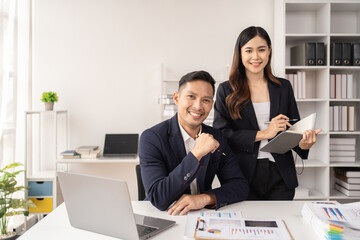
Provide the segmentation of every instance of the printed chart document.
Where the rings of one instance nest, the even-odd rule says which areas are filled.
[[[207,218],[209,217],[214,219],[223,220],[232,220],[241,219],[243,214],[239,211],[230,212],[228,211],[220,211],[206,210],[202,209],[204,210],[192,211],[188,212],[184,236],[189,238],[192,239],[194,238],[194,232],[198,221],[198,217],[203,217]]]
[[[229,213],[229,212],[214,211],[212,212],[207,212],[204,214],[194,214],[188,215],[185,232],[185,236],[196,239],[235,239],[258,240],[262,239],[273,240],[291,240],[293,239],[284,221],[279,219],[269,220],[259,220],[242,218],[240,212]]]
[[[317,234],[325,239],[359,239],[360,233],[360,202],[357,202],[345,204],[339,204],[311,202],[308,202],[303,205],[302,214],[305,220],[310,223],[311,226]]]
[[[299,142],[302,138],[303,132],[312,128],[314,131],[316,118],[316,113],[314,113],[310,115],[291,126],[289,129],[279,134],[265,145],[265,146],[260,149],[261,151],[275,153],[279,154],[283,154],[287,152],[299,144]]]

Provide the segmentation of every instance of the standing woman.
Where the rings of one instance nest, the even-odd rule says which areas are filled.
[[[275,77],[271,70],[271,41],[267,33],[263,28],[251,26],[242,31],[237,40],[230,74],[229,81],[221,83],[217,91],[214,109],[215,115],[213,126],[222,130],[228,140],[230,146],[242,170],[250,185],[249,200],[293,200],[295,189],[298,185],[295,166],[291,150],[284,154],[276,154],[259,151],[259,149],[280,132],[285,130],[292,125],[287,120],[300,118],[292,88],[288,80]],[[307,159],[310,147],[316,142],[316,136],[321,130],[306,130],[298,145],[293,149],[303,159]],[[270,124],[264,123],[270,120]]]

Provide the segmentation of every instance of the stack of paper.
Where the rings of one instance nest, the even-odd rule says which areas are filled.
[[[349,138],[330,138],[330,162],[355,162],[356,160],[356,139],[355,137],[351,137]]]
[[[359,239],[360,233],[360,202],[346,204],[320,203],[314,202],[308,202],[303,205],[302,214],[305,220],[310,223],[311,226],[318,235],[324,239]]]

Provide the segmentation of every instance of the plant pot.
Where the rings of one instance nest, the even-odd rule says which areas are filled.
[[[10,232],[5,235],[0,234],[0,239],[3,240],[14,240],[18,238],[20,236],[18,235],[14,232]]]
[[[52,102],[45,102],[45,110],[48,111],[52,111],[54,106],[54,103]]]

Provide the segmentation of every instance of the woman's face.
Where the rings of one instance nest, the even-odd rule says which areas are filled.
[[[269,60],[269,56],[271,52],[271,47],[268,46],[266,40],[265,40],[259,36],[256,36],[253,38],[244,45],[241,49],[241,58],[242,62],[245,67],[245,70],[247,74],[259,74],[259,73],[263,74],[265,66],[266,66]]]

